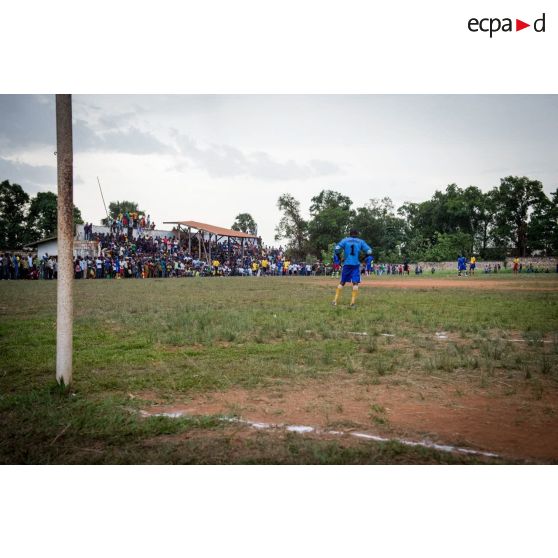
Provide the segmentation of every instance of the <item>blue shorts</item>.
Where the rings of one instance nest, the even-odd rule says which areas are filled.
[[[342,269],[341,283],[345,283],[349,282],[356,283],[360,283],[361,279],[360,278],[360,265],[344,265]]]

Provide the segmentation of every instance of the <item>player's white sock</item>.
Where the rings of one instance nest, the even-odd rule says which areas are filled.
[[[352,305],[354,305],[358,294],[358,285],[353,285],[352,289],[351,304]]]

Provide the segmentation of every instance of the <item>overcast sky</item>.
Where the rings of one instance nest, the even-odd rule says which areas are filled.
[[[558,96],[462,96],[302,95],[284,96],[180,95],[162,96],[110,95],[73,96],[74,132],[74,203],[81,209],[84,220],[98,224],[104,213],[96,179],[99,175],[107,202],[124,199],[137,201],[159,225],[169,220],[196,220],[230,228],[237,213],[251,212],[266,243],[272,243],[279,214],[276,206],[277,198],[287,191],[299,199],[306,214],[311,197],[328,187],[349,196],[357,207],[372,198],[391,197],[397,207],[406,201],[423,201],[448,184],[475,185],[485,191],[498,184],[500,178],[509,175],[525,175],[543,182],[547,194],[558,187]],[[54,96],[0,95],[0,179],[19,183],[30,194],[46,190],[56,191],[55,128]]]

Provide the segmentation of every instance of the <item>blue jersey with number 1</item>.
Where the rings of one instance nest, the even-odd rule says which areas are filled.
[[[359,265],[359,255],[360,251],[364,251],[367,255],[371,255],[372,249],[366,242],[361,239],[354,237],[348,237],[341,240],[336,246],[334,251],[339,252],[344,251],[344,265]]]

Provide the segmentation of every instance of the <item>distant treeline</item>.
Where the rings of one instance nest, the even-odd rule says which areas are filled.
[[[31,196],[18,184],[5,180],[0,183],[0,249],[20,249],[25,245],[40,239],[56,235],[57,225],[57,195],[52,192],[38,192],[35,196]],[[74,206],[74,224],[83,223],[80,210]]]
[[[323,190],[311,200],[309,220],[302,218],[299,202],[290,194],[284,194],[277,200],[282,217],[276,229],[276,240],[286,240],[291,256],[302,258],[306,256],[325,257],[331,250],[330,245],[345,236],[352,227],[358,229],[362,238],[373,245],[376,261],[395,262],[405,259],[412,261],[451,261],[462,255],[498,260],[511,256],[548,255],[558,254],[558,190],[547,196],[541,182],[524,177],[509,176],[500,180],[500,185],[485,193],[473,185],[463,189],[454,184],[448,185],[444,191],[436,191],[430,200],[419,203],[406,202],[396,210],[390,198],[372,199],[365,206],[354,208],[350,198],[332,190]]]
[[[276,228],[276,241],[286,240],[289,256],[299,259],[310,257],[331,258],[331,245],[348,234],[350,228],[357,228],[364,239],[373,246],[376,261],[397,262],[402,260],[435,262],[453,260],[462,254],[488,260],[500,260],[509,256],[558,255],[558,189],[546,196],[541,182],[524,177],[509,176],[500,180],[500,185],[485,193],[475,186],[461,188],[454,184],[448,185],[444,191],[436,191],[430,200],[419,203],[406,202],[396,210],[390,198],[372,199],[365,206],[354,208],[350,198],[336,191],[323,190],[311,200],[309,220],[302,217],[300,202],[289,193],[279,196],[278,203],[282,216]],[[29,242],[56,234],[56,194],[42,191],[32,198],[18,185],[6,180],[0,183],[0,248],[18,249]],[[237,216],[232,228],[256,234],[257,225],[251,215],[244,213]],[[115,202],[110,204],[111,214],[125,207],[138,208],[136,202]],[[74,219],[76,223],[82,222],[80,210],[74,207]]]

